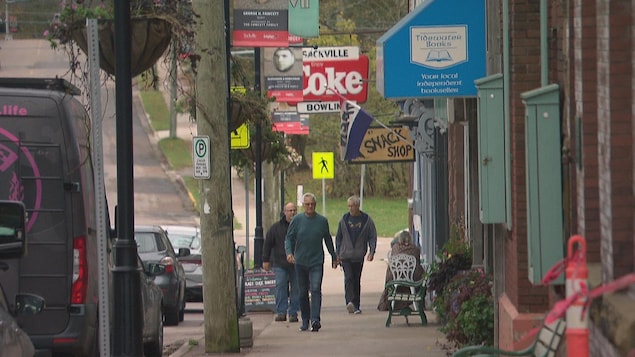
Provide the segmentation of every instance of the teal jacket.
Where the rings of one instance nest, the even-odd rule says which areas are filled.
[[[309,217],[304,214],[299,214],[295,216],[291,222],[287,231],[285,242],[285,250],[287,255],[293,254],[295,259],[296,264],[305,266],[324,265],[324,257],[323,241],[325,244],[334,262],[336,260],[336,256],[333,242],[329,227],[328,220],[323,216],[317,213],[313,216]]]

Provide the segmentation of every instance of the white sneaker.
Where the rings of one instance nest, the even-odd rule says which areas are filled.
[[[355,310],[354,313],[355,314],[361,314],[361,310],[359,308]]]
[[[349,302],[346,306],[346,308],[349,314],[350,313],[354,313],[355,309],[354,304],[351,302]]]

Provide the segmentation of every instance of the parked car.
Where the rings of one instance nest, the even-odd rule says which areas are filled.
[[[155,283],[159,286],[163,293],[163,309],[164,321],[166,325],[176,325],[184,319],[185,305],[185,291],[186,281],[184,269],[178,258],[184,257],[190,255],[189,249],[185,248],[180,248],[176,253],[165,231],[159,226],[135,226],[135,240],[137,244],[139,256],[144,263],[158,263],[166,266],[165,273],[156,276]]]
[[[155,278],[165,273],[166,267],[165,265],[154,263],[144,263],[138,256],[138,262],[141,286],[141,293],[143,313],[143,333],[144,355],[147,357],[162,357],[163,349],[163,293],[159,287],[155,284]]]
[[[182,265],[185,272],[186,279],[185,298],[187,302],[203,302],[202,288],[203,284],[202,271],[201,244],[200,229],[196,226],[173,226],[161,226],[167,233],[169,239],[175,249],[186,248],[190,249],[190,255],[178,258]]]

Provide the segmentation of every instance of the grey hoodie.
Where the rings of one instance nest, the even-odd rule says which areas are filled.
[[[362,218],[362,228],[354,246],[347,226],[347,223],[351,212],[345,214],[339,222],[338,229],[336,236],[336,252],[341,260],[349,260],[358,262],[363,260],[368,250],[370,249],[370,253],[374,255],[376,250],[377,238],[377,234],[375,225],[372,219],[368,214],[361,212]]]

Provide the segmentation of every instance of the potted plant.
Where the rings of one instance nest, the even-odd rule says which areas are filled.
[[[174,0],[130,0],[131,67],[132,76],[139,75],[151,67],[163,54],[170,44],[174,36],[180,44],[192,38],[192,28],[193,24],[191,6],[188,1]],[[71,43],[76,44],[86,55],[88,47],[86,29],[86,19],[98,19],[98,26],[100,54],[100,67],[109,74],[113,75],[115,67],[114,42],[114,13],[112,1],[83,0],[64,0],[61,5],[61,10],[57,19],[45,34],[54,48]],[[77,57],[71,47],[69,51],[73,58]],[[178,48],[185,48],[188,46],[182,45]]]

